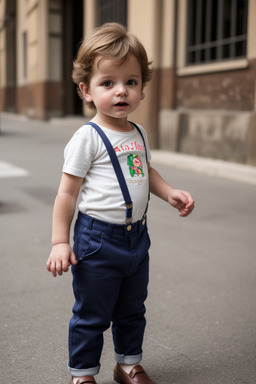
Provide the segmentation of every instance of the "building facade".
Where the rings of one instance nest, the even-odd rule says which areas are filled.
[[[72,63],[82,38],[89,35],[92,29],[108,21],[117,21],[123,24],[142,41],[154,66],[154,74],[151,83],[146,86],[146,96],[139,109],[130,117],[143,125],[148,131],[151,147],[249,164],[256,165],[256,0],[55,0],[0,0],[0,111],[9,111],[35,118],[44,119],[59,116],[88,114],[71,81]]]

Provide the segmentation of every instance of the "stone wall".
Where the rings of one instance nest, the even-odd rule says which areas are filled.
[[[160,149],[185,153],[193,155],[218,159],[247,164],[256,165],[256,114],[252,112],[215,111],[205,110],[172,110],[166,109],[161,111],[160,116]]]

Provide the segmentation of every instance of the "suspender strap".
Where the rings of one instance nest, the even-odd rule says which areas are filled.
[[[109,140],[101,128],[96,124],[92,122],[90,122],[86,125],[91,125],[97,132],[102,139],[108,152],[110,158],[120,186],[124,199],[126,206],[126,223],[127,225],[131,223],[132,221],[132,211],[133,205],[127,185],[117,156]]]
[[[144,136],[143,135],[140,128],[139,129],[138,125],[133,122],[129,121],[129,123],[133,125],[138,131],[140,134],[142,138],[145,150],[146,157],[146,161],[148,164],[148,159],[147,148]]]

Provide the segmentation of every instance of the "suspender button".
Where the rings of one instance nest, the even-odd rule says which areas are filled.
[[[144,226],[146,221],[147,220],[143,219],[142,224]]]
[[[132,228],[131,224],[130,226],[129,224],[126,229],[128,230],[126,231],[130,231]]]

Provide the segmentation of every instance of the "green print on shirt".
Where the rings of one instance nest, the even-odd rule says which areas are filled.
[[[127,157],[127,164],[129,167],[129,169],[131,177],[138,176],[142,175],[140,176],[144,177],[143,169],[142,167],[142,163],[138,155],[132,154],[128,156]]]

